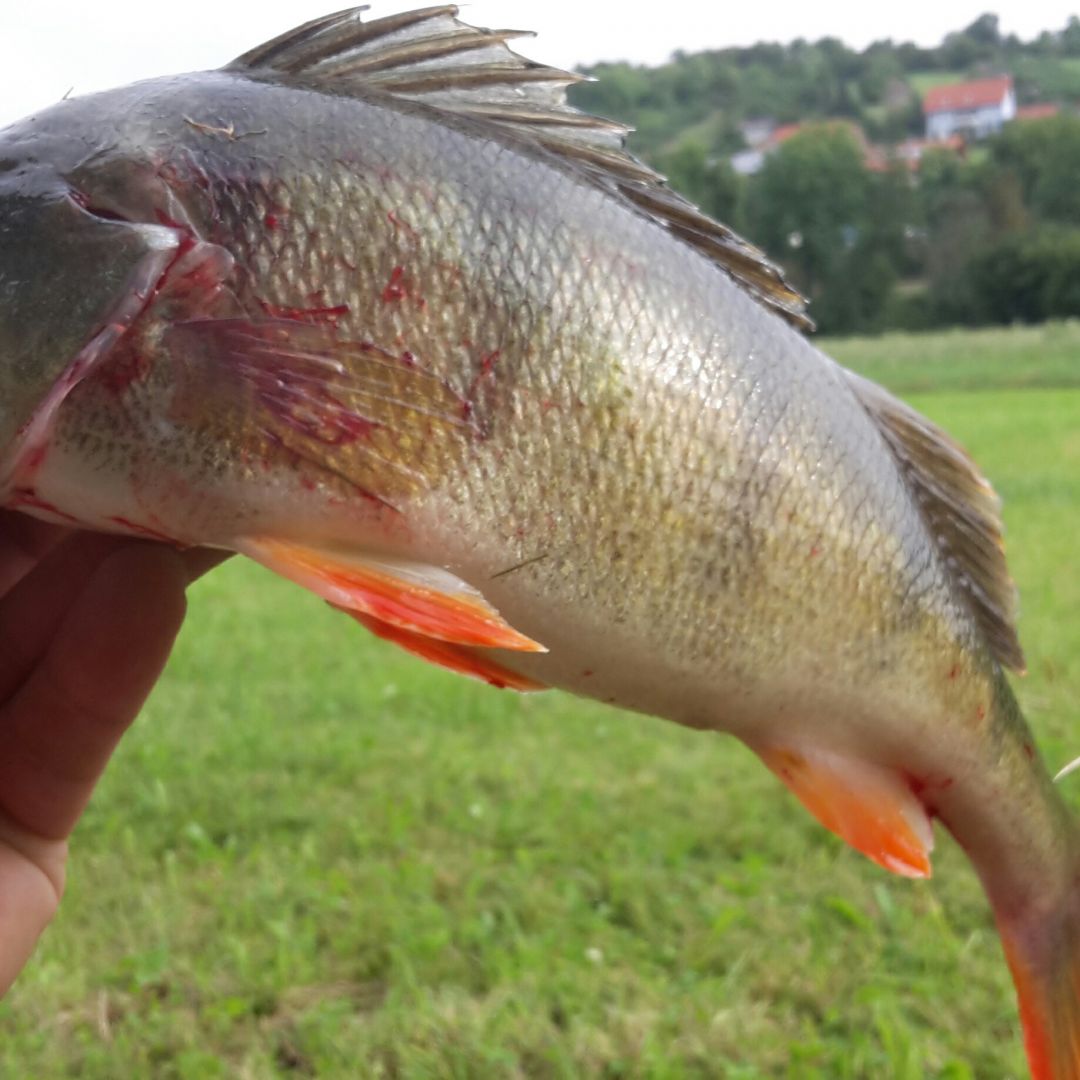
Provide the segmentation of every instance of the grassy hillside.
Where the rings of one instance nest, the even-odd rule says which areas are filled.
[[[177,655],[75,837],[71,885],[60,920],[0,1012],[0,1077],[497,1077],[962,1078],[1020,1076],[1024,1069],[1011,988],[984,899],[961,853],[941,834],[931,883],[892,879],[819,828],[740,744],[551,693],[520,698],[440,673],[376,641],[299,590],[237,561],[198,585]],[[842,343],[847,361],[897,385],[918,385],[916,403],[974,450],[1004,495],[1013,568],[1024,598],[1022,630],[1032,672],[1018,689],[1048,760],[1057,765],[1080,752],[1074,706],[1080,692],[1080,574],[1074,573],[1080,518],[1080,389],[1016,389],[1060,377],[1074,387],[1069,357],[1077,327],[1044,331]]]

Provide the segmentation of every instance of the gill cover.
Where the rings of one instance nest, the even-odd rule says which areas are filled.
[[[113,213],[95,213],[92,202],[66,182],[54,169],[26,154],[23,141],[16,156],[0,138],[0,503],[18,483],[20,467],[48,430],[61,401],[142,310],[173,256],[178,242],[172,229],[120,220]]]

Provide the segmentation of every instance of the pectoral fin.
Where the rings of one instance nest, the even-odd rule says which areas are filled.
[[[370,618],[401,631],[403,635],[427,637],[458,645],[545,653],[545,647],[513,629],[476,589],[447,571],[434,566],[324,549],[266,537],[249,537],[237,544],[237,550],[277,573],[313,591],[334,606]]]
[[[460,674],[475,678],[501,689],[512,689],[521,692],[546,691],[547,686],[510,670],[490,657],[471,648],[411,632],[356,611],[345,611],[378,637],[396,644],[411,654]]]
[[[929,857],[933,847],[932,827],[927,812],[903,776],[895,770],[825,751],[769,745],[753,747],[768,767],[787,785],[814,817],[857,850],[890,871],[908,877],[929,877],[931,872]]]

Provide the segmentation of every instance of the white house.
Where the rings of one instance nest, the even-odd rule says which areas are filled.
[[[928,91],[923,102],[923,110],[926,122],[926,139],[931,140],[945,140],[957,134],[973,138],[983,138],[996,132],[1016,116],[1017,105],[1012,76],[1001,76],[963,83],[938,86]]]

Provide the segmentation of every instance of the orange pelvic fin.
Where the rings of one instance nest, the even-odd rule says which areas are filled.
[[[929,856],[933,846],[932,826],[925,809],[901,774],[888,768],[825,751],[776,746],[753,746],[770,769],[787,785],[814,817],[857,850],[890,871],[908,877],[929,877],[931,872]]]
[[[277,573],[313,591],[336,607],[372,618],[413,636],[423,636],[454,644],[532,652],[547,652],[546,648],[512,628],[476,589],[447,571],[435,566],[345,553],[264,537],[252,537],[240,542],[237,549]]]
[[[461,674],[481,680],[501,689],[512,689],[521,692],[546,691],[547,686],[510,670],[488,656],[466,646],[458,645],[411,632],[360,612],[345,611],[379,637],[396,644],[412,654],[430,662]]]

